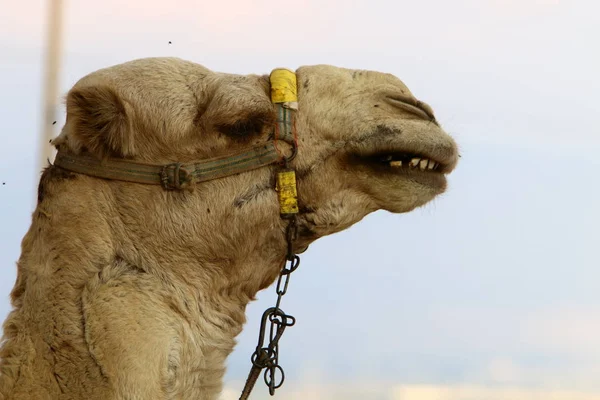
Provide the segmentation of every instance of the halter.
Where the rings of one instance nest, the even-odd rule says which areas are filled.
[[[100,178],[143,184],[159,184],[166,190],[180,190],[188,187],[193,184],[225,177],[252,170],[275,163],[290,161],[295,155],[297,147],[297,139],[294,127],[293,112],[297,110],[298,105],[297,100],[296,77],[294,73],[285,69],[276,69],[270,74],[271,88],[271,98],[276,107],[277,119],[273,134],[274,139],[232,155],[202,160],[190,163],[175,162],[167,164],[152,164],[114,158],[99,159],[90,154],[75,154],[60,150],[55,157],[54,165],[70,171]],[[279,139],[292,145],[292,155],[286,159],[281,153],[277,146]]]

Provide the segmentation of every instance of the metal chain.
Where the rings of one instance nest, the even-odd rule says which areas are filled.
[[[290,276],[300,265],[300,257],[293,252],[293,243],[297,235],[297,224],[296,217],[292,215],[286,231],[287,249],[286,260],[280,272],[276,287],[277,299],[275,306],[267,309],[263,314],[256,349],[250,358],[253,366],[250,372],[243,391],[240,400],[247,400],[261,371],[266,368],[264,375],[264,382],[269,388],[269,392],[271,396],[275,395],[275,390],[282,386],[285,379],[284,369],[279,365],[279,342],[286,328],[295,324],[295,318],[283,311],[280,307],[282,298],[287,292]],[[269,327],[268,344],[264,345],[267,332]],[[277,373],[281,374],[278,381],[277,377]]]
[[[289,214],[282,217],[289,220],[286,232],[287,249],[285,262],[280,272],[276,286],[277,299],[275,307],[268,308],[262,315],[257,347],[251,357],[252,366],[239,400],[247,400],[262,370],[266,368],[263,378],[271,396],[275,395],[275,390],[282,386],[285,379],[284,369],[279,364],[279,342],[286,328],[294,325],[296,321],[294,317],[284,312],[280,307],[282,298],[287,292],[290,276],[300,265],[300,257],[294,253],[293,244],[297,237],[297,214]],[[294,140],[292,144],[292,154],[282,160],[282,166],[285,171],[290,168],[290,163],[297,155],[297,144]],[[267,327],[269,323],[269,344],[264,345]],[[277,371],[281,376],[277,382]]]

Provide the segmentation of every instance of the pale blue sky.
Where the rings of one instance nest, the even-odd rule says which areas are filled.
[[[432,105],[442,125],[458,140],[463,158],[450,179],[450,190],[425,208],[403,215],[376,213],[347,231],[316,242],[303,257],[302,268],[294,276],[283,306],[299,320],[283,339],[281,360],[289,377],[277,398],[447,399],[398,392],[397,387],[478,385],[487,390],[487,399],[503,398],[502,388],[552,392],[566,389],[600,397],[600,262],[597,254],[600,219],[599,157],[600,59],[597,49],[600,36],[600,7],[597,2],[580,0],[330,1],[299,1],[292,3],[251,2],[129,1],[130,10],[113,1],[66,1],[66,40],[61,89],[63,94],[81,76],[102,67],[142,56],[178,56],[227,73],[268,73],[272,68],[322,63],[390,72],[403,79],[416,96]],[[36,148],[40,126],[42,59],[46,1],[23,0],[4,7],[0,20],[0,111],[3,144],[0,156],[0,232],[0,320],[9,312],[8,294],[13,284],[21,239],[28,227],[34,204]],[[248,310],[249,321],[229,362],[227,387],[236,391],[247,373],[261,312],[275,300],[269,287]],[[64,109],[57,114],[57,131],[64,121]],[[256,398],[266,398],[261,385]],[[585,397],[580,393],[567,397],[574,400]],[[461,399],[472,400],[464,390]]]

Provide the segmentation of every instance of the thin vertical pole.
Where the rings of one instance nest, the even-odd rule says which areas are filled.
[[[52,162],[54,155],[54,149],[49,143],[54,137],[55,128],[54,123],[59,101],[59,79],[62,50],[62,24],[63,0],[49,0],[48,5],[48,20],[44,78],[43,84],[44,86],[43,93],[42,124],[41,135],[38,153],[38,162],[36,170],[36,185],[39,178],[39,174],[47,164],[48,160]]]

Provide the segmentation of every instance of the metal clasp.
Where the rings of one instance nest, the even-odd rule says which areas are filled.
[[[188,182],[190,178],[190,174],[188,170],[184,167],[182,163],[174,163],[163,166],[160,172],[161,187],[166,190],[181,190],[184,183]]]

